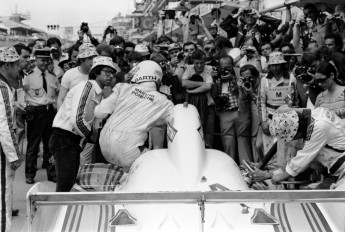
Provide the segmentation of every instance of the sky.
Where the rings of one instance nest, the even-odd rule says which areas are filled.
[[[22,22],[30,25],[30,26],[47,31],[47,25],[58,25],[61,27],[67,27],[71,26],[80,28],[81,22],[88,22],[90,27],[99,28],[105,28],[110,20],[120,12],[124,15],[129,14],[134,10],[134,0],[0,0],[0,16],[8,16],[15,12],[16,7],[17,5],[18,13],[25,13],[30,12],[31,20],[24,21]]]

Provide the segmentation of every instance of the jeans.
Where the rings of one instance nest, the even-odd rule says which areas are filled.
[[[80,137],[76,135],[71,132],[60,129],[54,128],[52,135],[49,142],[49,146],[55,160],[55,165],[57,177],[57,181],[56,192],[69,192],[73,186],[75,182],[77,175],[79,166],[80,158],[80,154],[81,150],[79,145]]]

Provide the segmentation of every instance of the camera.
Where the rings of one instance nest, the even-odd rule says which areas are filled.
[[[298,65],[297,64],[295,71],[296,76],[302,83],[306,84],[310,83],[313,79],[313,76],[308,73],[315,74],[316,70],[312,68],[306,66]]]
[[[165,10],[164,12],[164,16],[162,18],[163,20],[168,19],[174,19],[175,17],[175,10]]]
[[[191,14],[190,19],[191,24],[195,24],[195,22],[197,19],[201,20],[199,16],[197,15],[192,15]]]
[[[162,61],[158,64],[161,66],[163,73],[166,73],[168,69],[169,70],[171,66],[171,63],[168,61],[164,61],[166,60]]]
[[[115,29],[111,26],[108,26],[106,30],[108,32],[106,33],[114,34],[115,33]]]
[[[87,33],[89,30],[88,23],[82,22],[80,29],[83,33]]]
[[[225,76],[231,74],[231,70],[232,71],[230,68],[224,67],[220,67],[219,70],[220,70],[220,74],[221,76]]]
[[[254,48],[249,47],[245,49],[246,53],[249,55],[254,55],[256,51],[255,50]]]
[[[245,78],[241,78],[243,82],[243,86],[248,89],[252,86],[252,82],[255,80],[251,77],[243,77]]]
[[[246,17],[246,16],[250,16],[254,14],[252,13],[254,13],[252,9],[245,9],[247,10],[243,10],[242,15]]]

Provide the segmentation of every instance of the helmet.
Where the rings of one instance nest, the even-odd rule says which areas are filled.
[[[141,62],[137,65],[131,70],[131,73],[133,73],[133,76],[131,80],[132,83],[153,82],[157,83],[155,84],[160,84],[162,79],[162,70],[160,66],[155,62],[150,60],[146,60]]]
[[[293,140],[296,134],[297,134],[299,123],[299,119],[298,115],[295,111],[291,111],[286,113],[280,114],[274,114],[272,121],[269,127],[270,132],[273,137],[276,137],[281,140],[286,142],[289,141]]]

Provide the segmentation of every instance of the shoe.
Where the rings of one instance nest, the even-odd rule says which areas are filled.
[[[34,184],[34,179],[32,178],[26,178],[26,183],[29,184]]]
[[[18,216],[19,212],[19,209],[14,209],[16,210],[12,210],[12,216]]]

